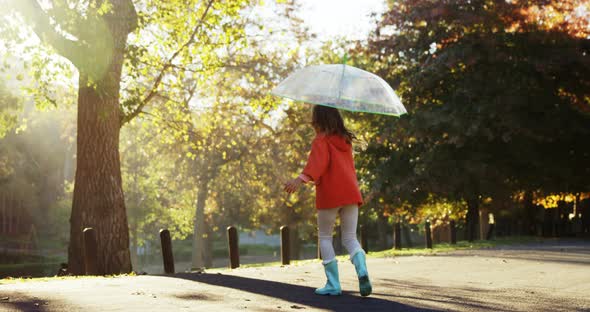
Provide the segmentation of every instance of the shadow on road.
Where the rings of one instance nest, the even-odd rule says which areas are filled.
[[[330,297],[318,296],[314,294],[314,288],[260,279],[218,274],[206,274],[180,273],[169,277],[174,278],[180,278],[206,284],[234,289],[275,298],[281,300],[287,301],[293,304],[292,309],[303,308],[298,305],[309,306],[314,308],[338,311],[442,311],[427,308],[412,306],[392,301],[374,297],[362,297],[345,292],[342,296]],[[189,295],[188,300],[194,300]],[[198,296],[194,298],[198,300]]]
[[[12,311],[33,312],[41,312],[52,311],[48,308],[49,302],[46,300],[42,300],[35,298],[21,298],[11,301],[0,301],[0,311]]]

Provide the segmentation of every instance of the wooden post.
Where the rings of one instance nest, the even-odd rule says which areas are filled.
[[[175,271],[172,246],[170,232],[166,229],[161,229],[159,232],[161,241],[162,257],[163,255],[164,272],[167,274],[174,274]]]
[[[281,260],[283,265],[287,265],[290,264],[290,249],[289,230],[288,226],[280,226],[281,251]]]
[[[97,260],[97,242],[96,233],[94,229],[89,227],[83,230],[84,250],[85,275],[98,275]]]
[[[230,225],[227,229],[228,235],[228,242],[230,266],[231,269],[238,268],[239,266],[239,257],[238,236],[237,231],[235,227],[231,226]]]
[[[431,233],[430,222],[428,221],[426,221],[425,226],[425,236],[426,248],[428,248],[432,249],[432,238]]]
[[[364,251],[367,253],[369,252],[368,238],[367,234],[367,230],[365,226],[363,225],[360,226],[360,231],[361,245]]]
[[[451,220],[449,224],[450,230],[450,236],[451,244],[455,244],[457,243],[456,238],[456,224],[454,220]]]
[[[400,250],[402,249],[401,236],[401,224],[400,222],[396,222],[394,225],[394,247],[396,250]]]

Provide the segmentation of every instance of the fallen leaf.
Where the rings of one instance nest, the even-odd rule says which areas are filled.
[[[295,309],[305,309],[305,307],[295,305],[291,305],[293,306],[290,306],[290,308]]]

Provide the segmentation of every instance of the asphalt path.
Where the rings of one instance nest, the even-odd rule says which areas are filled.
[[[336,297],[325,297],[314,295],[313,291],[325,282],[321,264],[317,262],[296,265],[243,268],[232,270],[212,270],[205,273],[181,273],[171,276],[153,275],[106,278],[100,277],[44,281],[0,282],[0,311],[291,311],[295,310],[316,311],[590,311],[590,241],[555,241],[490,249],[458,251],[430,256],[410,256],[390,258],[368,257],[368,267],[374,290],[372,296],[364,298],[360,296],[353,266],[347,261],[340,261],[339,266],[344,295]]]

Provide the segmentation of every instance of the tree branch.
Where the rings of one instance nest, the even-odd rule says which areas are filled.
[[[82,63],[81,60],[81,56],[84,55],[82,46],[77,42],[66,38],[58,32],[51,22],[51,17],[42,9],[37,0],[14,0],[10,2],[15,9],[19,12],[32,27],[34,31],[41,40],[54,48],[57,52],[57,53],[71,61],[79,69]]]
[[[167,60],[162,69],[156,78],[154,82],[150,91],[146,97],[133,111],[126,115],[123,115],[121,122],[121,126],[128,122],[140,114],[145,106],[150,102],[157,93],[157,90],[167,70],[173,66],[172,62],[173,62],[180,53],[192,43],[193,43],[197,34],[201,28],[208,13],[212,5],[215,0],[209,0],[209,1],[199,21],[195,27],[188,40]]]

